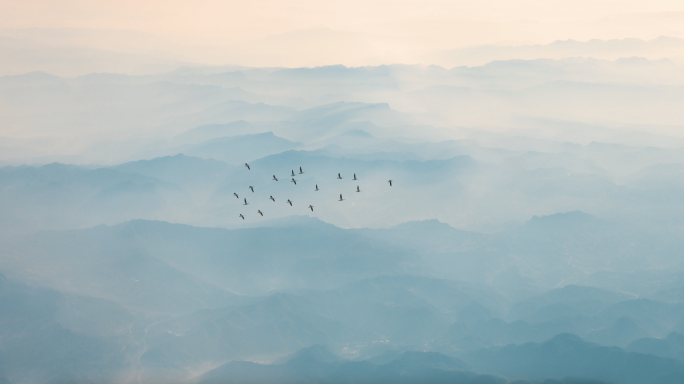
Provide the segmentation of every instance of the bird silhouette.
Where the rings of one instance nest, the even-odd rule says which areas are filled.
[[[275,201],[275,200],[271,195],[270,198],[274,203]]]
[[[247,169],[250,170],[251,170],[250,166],[248,165],[250,164],[245,163],[245,167],[249,168]]]
[[[357,188],[356,192],[361,192],[359,186],[357,186]]]
[[[296,181],[293,177],[291,181],[292,182],[296,185]]]
[[[342,194],[340,194],[340,199],[337,201],[344,201],[343,197],[342,199]]]
[[[244,220],[245,219],[243,215],[241,214],[239,214],[239,218],[240,217]]]
[[[248,203],[245,197],[244,200],[244,204],[242,205],[248,205]]]
[[[254,188],[251,186],[248,187],[250,188],[252,192],[254,192]]]
[[[239,198],[239,197],[237,193],[234,193],[234,195],[235,195],[238,200]]]
[[[315,191],[319,191],[319,189],[316,183],[316,187]]]
[[[295,176],[295,174],[293,170],[290,172],[292,172],[291,176]]]
[[[260,210],[256,211],[262,216],[263,216],[263,214]]]
[[[288,198],[287,203],[289,203],[292,207],[292,200],[291,202]]]
[[[273,176],[273,180],[278,181],[278,180],[274,174]]]
[[[338,175],[337,179],[342,179],[341,175],[340,174],[339,172]]]
[[[303,174],[304,173],[301,166],[300,165],[300,170],[299,174]]]
[[[354,174],[353,180],[357,180],[355,173]]]
[[[391,187],[392,185],[392,180],[389,180],[388,182]]]
[[[311,205],[309,205],[309,207],[313,213],[313,206]]]

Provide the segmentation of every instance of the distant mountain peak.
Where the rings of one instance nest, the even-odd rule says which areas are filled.
[[[399,229],[404,228],[414,228],[418,227],[423,228],[431,228],[450,229],[454,229],[449,224],[441,222],[437,219],[428,219],[424,220],[417,220],[405,222],[397,225],[393,228]]]
[[[397,360],[404,363],[420,364],[424,366],[428,366],[434,368],[449,370],[461,370],[468,369],[468,366],[462,360],[436,352],[405,351]]]
[[[565,347],[570,347],[579,344],[584,343],[584,340],[579,336],[575,334],[569,333],[561,333],[544,342],[543,344],[560,346]]]
[[[541,227],[545,228],[559,226],[593,224],[600,222],[601,221],[592,215],[579,210],[562,213],[558,213],[542,216],[534,216],[524,225],[527,227]]]
[[[253,227],[283,228],[296,227],[302,227],[325,226],[332,228],[338,228],[335,226],[325,222],[317,217],[313,217],[304,215],[293,215],[280,218],[272,219],[255,224]]]
[[[333,363],[339,361],[340,358],[331,353],[327,348],[318,344],[317,344],[303,348],[285,358],[282,364],[292,365],[302,363]]]
[[[375,138],[374,136],[367,132],[363,130],[350,130],[344,132],[339,135],[339,137],[348,137],[367,138]]]

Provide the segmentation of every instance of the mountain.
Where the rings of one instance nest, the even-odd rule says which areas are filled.
[[[363,229],[356,231],[370,237],[382,239],[386,241],[407,246],[422,252],[428,251],[433,252],[458,251],[467,250],[486,240],[487,236],[480,233],[458,230],[436,219],[416,221],[406,222],[387,229],[377,229],[373,230]]]
[[[158,179],[167,182],[185,186],[199,183],[211,185],[214,180],[223,178],[235,169],[221,161],[210,159],[202,159],[179,154],[177,155],[125,163],[111,168],[121,172],[136,174]]]
[[[173,184],[151,177],[123,172],[109,168],[89,168],[55,163],[42,166],[34,166],[6,167],[0,168],[0,213],[0,227],[10,227],[14,231],[45,229],[82,227],[102,222],[97,215],[106,215],[109,221],[116,221],[134,215],[146,217],[158,217],[170,201],[188,203],[188,197],[183,189]]]
[[[192,312],[204,308],[226,305],[237,296],[176,268],[156,257],[149,254],[135,242],[135,233],[124,227],[113,228],[101,226],[85,230],[61,231],[47,231],[19,237],[2,245],[1,251],[3,255],[0,268],[10,271],[28,281],[39,281],[41,285],[68,292],[86,292],[91,296],[107,299],[143,311],[178,314]]]
[[[656,201],[677,203],[677,198],[684,189],[684,184],[681,177],[684,173],[684,164],[677,163],[671,164],[657,164],[647,167],[633,175],[631,175],[627,181],[630,185],[642,191],[647,192],[649,198]]]
[[[362,329],[370,332],[385,341],[381,346],[400,348],[421,343],[429,344],[440,339],[450,323],[475,303],[489,311],[497,313],[506,305],[506,301],[502,296],[476,285],[418,276],[381,276],[345,285],[336,289],[322,292],[308,291],[299,293],[314,304],[321,314],[336,319],[357,329]],[[361,356],[368,356],[374,353],[375,344],[365,342],[357,347]]]
[[[415,383],[423,382],[442,383],[448,382],[471,383],[505,383],[504,379],[486,375],[479,375],[462,370],[467,366],[457,359],[436,353],[406,352],[400,355],[397,359],[385,364],[374,364],[368,361],[345,361],[338,358],[319,345],[314,345],[297,352],[280,364],[263,365],[249,362],[238,361],[225,364],[196,378],[196,383],[235,383],[248,382],[271,383],[293,383],[297,382],[324,383]]]
[[[3,325],[0,329],[0,372],[7,378],[0,381],[17,383],[46,382],[72,379],[78,377],[85,381],[100,383],[109,383],[130,368],[130,356],[139,350],[136,340],[129,333],[129,326],[136,321],[136,316],[124,308],[112,302],[75,295],[64,294],[50,289],[33,287],[10,281],[0,274],[0,321]]]
[[[654,338],[648,337],[639,339],[632,342],[625,349],[631,352],[635,352],[647,354],[651,354],[659,356],[672,358],[684,361],[684,335],[677,332],[672,332],[664,338]]]
[[[424,268],[423,263],[415,254],[382,242],[367,239],[331,225],[320,222],[302,227],[292,226],[281,228],[257,228],[234,230],[214,228],[202,228],[158,222],[134,221],[108,230],[111,234],[132,235],[130,242],[143,247],[145,254],[157,258],[179,269],[224,288],[237,292],[253,294],[263,294],[273,290],[303,288],[327,289],[353,281],[383,274],[417,272]]]
[[[636,300],[630,300],[617,303],[600,311],[595,315],[599,318],[610,321],[616,321],[626,316],[630,318],[640,327],[648,331],[651,336],[664,336],[671,332],[681,321],[684,316],[684,305],[680,303],[670,304],[647,299],[638,299]]]
[[[600,292],[595,288],[580,286],[599,285],[600,281],[588,277],[586,272],[622,268],[624,258],[628,258],[634,263],[646,266],[677,261],[678,252],[675,237],[635,225],[628,226],[611,221],[603,220],[579,211],[534,217],[521,225],[495,233],[486,233],[457,230],[451,225],[434,220],[404,223],[388,229],[355,229],[358,233],[413,249],[430,265],[437,266],[441,277],[469,281],[491,281],[493,285],[505,292],[514,301],[525,300],[553,287],[572,285],[563,291],[555,289],[550,292],[560,296],[548,299],[548,304],[572,306],[568,301],[582,299],[561,298],[561,292],[585,294],[585,303],[578,303],[577,307],[586,312],[596,311],[618,301],[632,299],[634,295]],[[533,319],[534,313],[547,304],[538,303],[534,308],[516,308],[510,318],[514,320],[524,318],[533,321],[542,321],[544,315],[538,319]],[[606,291],[621,291],[629,288],[607,285]],[[659,249],[657,256],[643,258],[653,249]],[[461,175],[462,180],[470,175],[470,169],[466,168]],[[614,258],[616,248],[620,250],[621,259]],[[594,306],[586,307],[590,301],[597,301]],[[603,279],[605,284],[612,284],[612,280]],[[661,235],[663,242],[653,241]],[[479,165],[473,169],[483,169]]]
[[[256,129],[252,124],[244,120],[239,120],[237,121],[225,124],[218,124],[206,125],[195,128],[177,135],[173,137],[172,142],[180,144],[196,144],[221,137],[240,136],[240,135],[253,134]]]
[[[304,345],[322,344],[340,346],[345,345],[351,341],[365,340],[372,336],[369,333],[350,326],[336,319],[331,318],[321,311],[309,300],[289,294],[274,294],[266,297],[255,298],[244,304],[218,309],[209,309],[178,317],[161,320],[147,327],[146,341],[149,349],[141,358],[150,371],[181,370],[188,366],[194,369],[210,362],[260,358],[270,359],[294,352]]]
[[[585,338],[589,341],[597,343],[601,345],[610,346],[616,346],[625,347],[632,342],[643,337],[647,337],[651,334],[639,325],[631,317],[623,316],[608,327],[596,329],[588,333]]]
[[[337,102],[311,108],[297,114],[287,121],[281,123],[284,136],[296,140],[319,140],[332,137],[356,127],[354,123],[365,122],[373,123],[370,127],[380,127],[398,123],[405,124],[408,117],[390,108],[388,104],[382,103]],[[383,133],[383,129],[376,129],[379,133]]]
[[[510,310],[509,317],[515,319],[527,319],[531,321],[542,321],[561,316],[584,315],[586,316],[595,314],[601,310],[610,306],[626,300],[631,300],[635,297],[625,294],[613,292],[593,287],[572,285],[567,285],[563,287],[550,290],[527,300],[518,303]]]
[[[61,77],[48,73],[40,71],[34,71],[12,76],[0,76],[0,87],[6,88],[27,86],[41,86],[50,85],[52,86],[64,83],[63,79]]]
[[[511,46],[500,45],[483,45],[446,51],[437,54],[432,58],[450,66],[458,65],[479,66],[494,61],[503,61],[515,59],[531,60],[541,58],[556,59],[578,57],[590,57],[599,59],[610,60],[629,57],[646,57],[658,59],[671,56],[672,52],[676,52],[684,47],[684,40],[671,37],[661,36],[651,40],[644,40],[631,38],[606,40],[594,39],[588,41],[560,40],[547,44]]]
[[[522,377],[534,380],[557,379],[570,376],[627,384],[648,382],[673,383],[677,381],[666,380],[668,375],[680,375],[684,370],[684,362],[677,360],[630,352],[617,347],[605,347],[584,341],[576,335],[568,334],[560,334],[542,343],[527,343],[519,345],[512,344],[504,347],[497,347],[464,354],[462,358],[474,369],[512,377]]]
[[[271,132],[257,134],[215,138],[192,146],[181,150],[187,155],[205,158],[211,158],[224,161],[230,164],[240,165],[244,163],[270,155],[298,148],[303,144],[292,142],[286,139],[276,136]]]
[[[128,305],[173,313],[184,313],[218,305],[234,296],[228,291],[252,294],[263,294],[273,290],[304,288],[328,289],[351,282],[384,274],[425,271],[422,261],[415,254],[387,244],[349,233],[342,229],[323,223],[311,227],[261,228],[230,230],[215,228],[204,228],[150,221],[133,221],[112,227],[101,226],[84,230],[39,232],[3,244],[4,255],[0,267],[15,271],[30,279],[38,279],[58,289],[86,289],[94,295],[122,300]],[[35,262],[40,267],[23,270],[23,266]]]

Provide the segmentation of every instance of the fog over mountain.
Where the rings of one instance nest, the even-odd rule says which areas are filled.
[[[541,44],[489,44],[421,52],[427,64],[280,66],[204,65],[200,48],[194,53],[146,32],[99,31],[90,35],[58,29],[0,30],[0,51],[9,53],[0,70],[0,383],[25,384],[89,383],[326,383],[659,384],[684,382],[684,42],[680,38],[563,40]],[[350,35],[323,28],[321,34],[298,32],[260,40],[265,54],[282,52],[295,40],[311,41],[312,50],[326,37],[366,44],[365,33]]]

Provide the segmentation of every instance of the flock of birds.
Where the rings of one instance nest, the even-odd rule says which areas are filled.
[[[297,182],[295,178],[295,173],[292,169],[291,182],[297,185]],[[301,166],[299,168],[299,174],[305,174]],[[293,206],[293,202],[289,199],[285,202],[292,206]],[[314,206],[309,204],[308,208],[313,212],[314,210]],[[250,164],[245,163],[245,167],[249,170],[251,170]],[[340,180],[343,179],[340,173],[339,172],[336,178]],[[249,205],[246,198],[243,198],[245,206]],[[261,210],[257,210],[257,213],[263,217],[264,216]],[[342,194],[341,193],[338,201],[344,201]],[[239,200],[239,196],[236,192],[232,194]],[[276,201],[272,194],[269,198],[274,202]],[[239,214],[239,217],[245,220],[245,216],[243,214]],[[361,192],[360,188],[357,184],[356,192]],[[278,181],[278,179],[274,174],[272,180]],[[315,187],[315,191],[319,191],[318,185],[316,183]],[[391,188],[393,180],[388,180],[388,181]],[[352,180],[358,180],[355,173]],[[254,192],[253,186],[249,186],[249,189]]]

